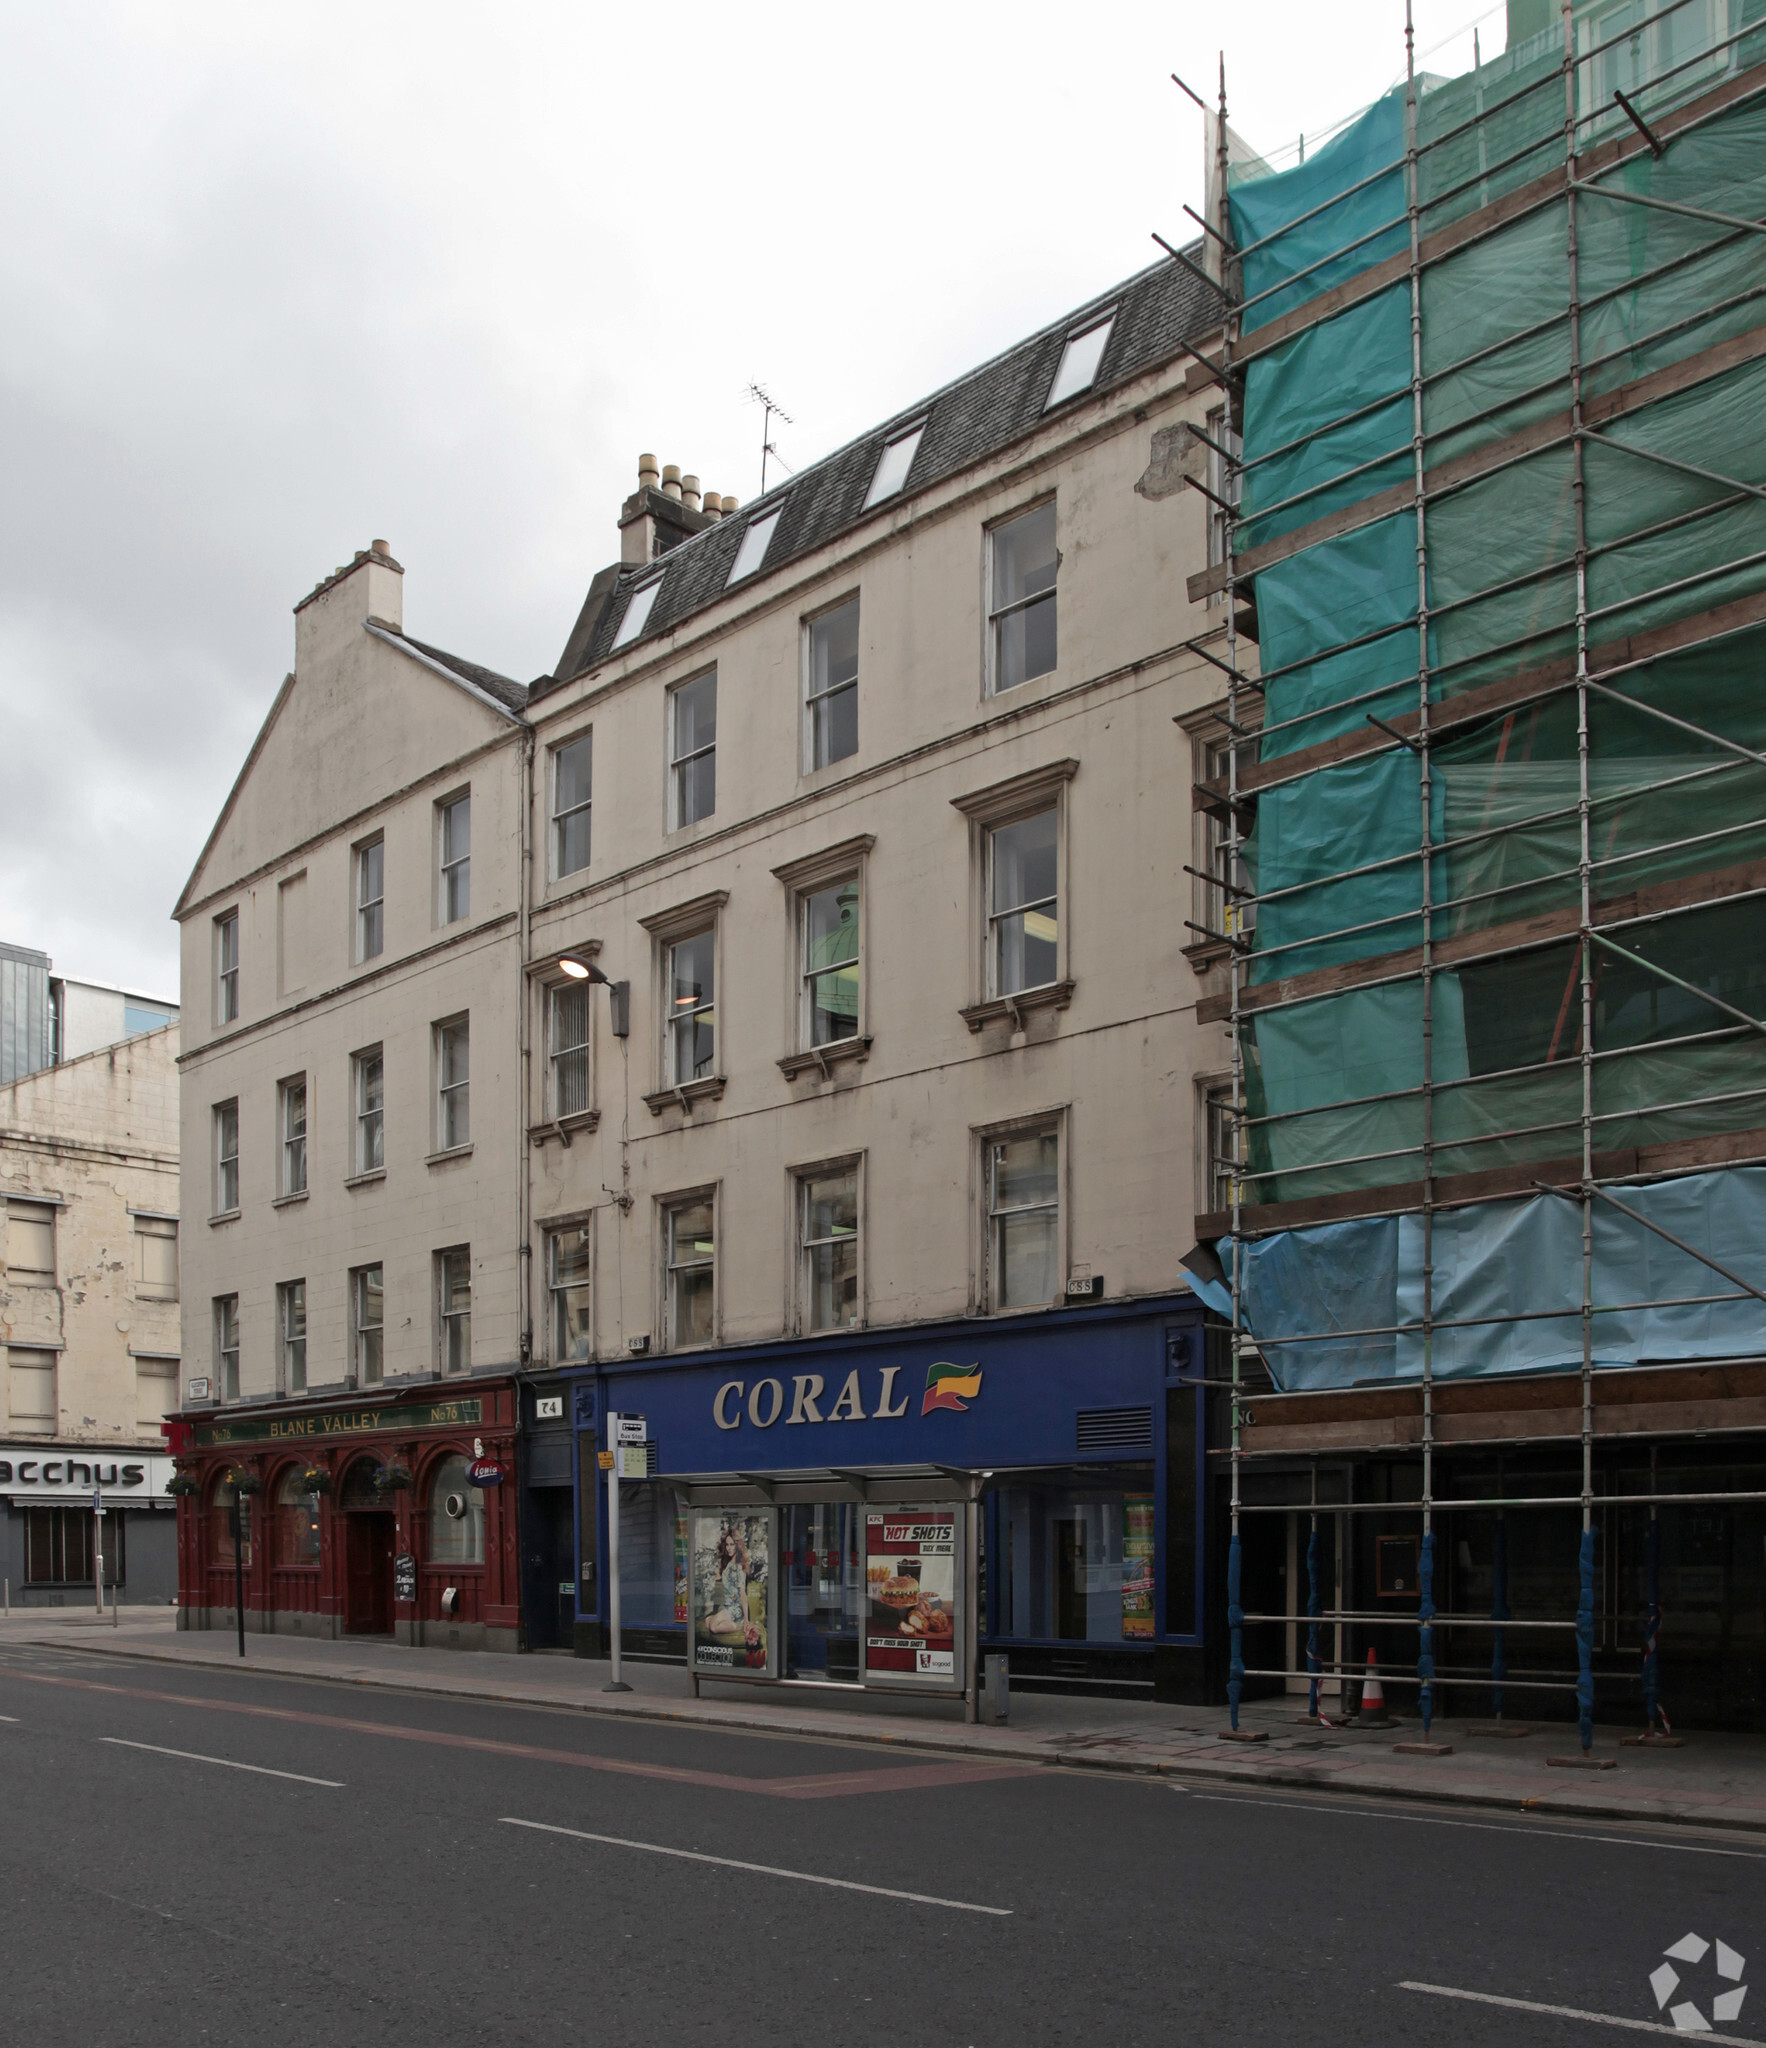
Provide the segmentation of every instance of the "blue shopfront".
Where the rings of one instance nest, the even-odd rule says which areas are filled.
[[[621,1646],[625,1656],[687,1662],[696,1680],[723,1677],[917,1688],[916,1666],[931,1691],[968,1689],[988,1653],[1007,1653],[1013,1686],[1202,1699],[1205,1576],[1203,1314],[1193,1295],[1127,1305],[1103,1305],[610,1364],[569,1374],[578,1538],[575,1649],[605,1656],[610,1636],[609,1515],[611,1417],[641,1425],[642,1449],[627,1448],[618,1485]]]

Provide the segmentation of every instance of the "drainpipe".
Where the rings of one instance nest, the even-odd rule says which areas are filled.
[[[515,1127],[517,1150],[519,1363],[524,1367],[532,1361],[533,1345],[530,1204],[530,1149],[526,1135],[526,1111],[531,1098],[530,990],[528,972],[532,886],[531,820],[533,799],[535,739],[532,728],[523,722],[519,833],[518,975],[517,1006],[519,1058],[519,1097]]]

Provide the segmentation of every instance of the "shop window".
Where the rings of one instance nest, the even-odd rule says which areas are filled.
[[[320,1560],[319,1496],[309,1489],[305,1468],[293,1467],[285,1473],[278,1488],[276,1503],[274,1561],[278,1568],[316,1566]]]
[[[547,1233],[548,1286],[552,1304],[553,1362],[588,1358],[592,1355],[591,1266],[589,1227],[585,1225]]]
[[[663,1215],[665,1265],[664,1306],[667,1345],[671,1350],[707,1344],[714,1340],[715,1311],[715,1197],[708,1193],[667,1207]]]
[[[999,1626],[1003,1635],[1029,1640],[1114,1644],[1153,1640],[1154,1624],[1152,1471],[1133,1467],[1123,1477],[1131,1483],[1108,1488],[1052,1485],[999,1489]]]
[[[485,1551],[483,1492],[467,1482],[467,1460],[461,1455],[450,1455],[439,1463],[431,1480],[429,1518],[429,1561],[438,1564],[483,1564]]]
[[[1020,1130],[985,1139],[987,1306],[995,1311],[1046,1305],[1055,1299],[1060,1284],[1060,1132],[1058,1122],[1040,1128]]]
[[[25,1512],[26,1580],[30,1584],[92,1587],[94,1579],[93,1514],[83,1507],[30,1507]],[[112,1511],[104,1515],[102,1546],[104,1581],[111,1586],[121,1583],[124,1546],[122,1513]]]
[[[231,1512],[235,1504],[235,1493],[231,1481],[224,1476],[214,1485],[209,1511],[209,1561],[214,1566],[232,1568],[235,1562],[235,1540],[232,1530]],[[251,1567],[251,1500],[247,1498],[237,1501],[240,1520],[240,1563],[247,1572]]]

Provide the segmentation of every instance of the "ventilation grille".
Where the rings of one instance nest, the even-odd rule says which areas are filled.
[[[1092,1452],[1153,1449],[1153,1412],[1150,1405],[1079,1411],[1076,1418],[1076,1444],[1079,1452]]]

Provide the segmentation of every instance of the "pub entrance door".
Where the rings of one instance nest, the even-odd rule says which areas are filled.
[[[392,1631],[393,1563],[396,1538],[395,1516],[390,1512],[357,1510],[346,1515],[346,1633],[354,1635],[389,1635]]]

